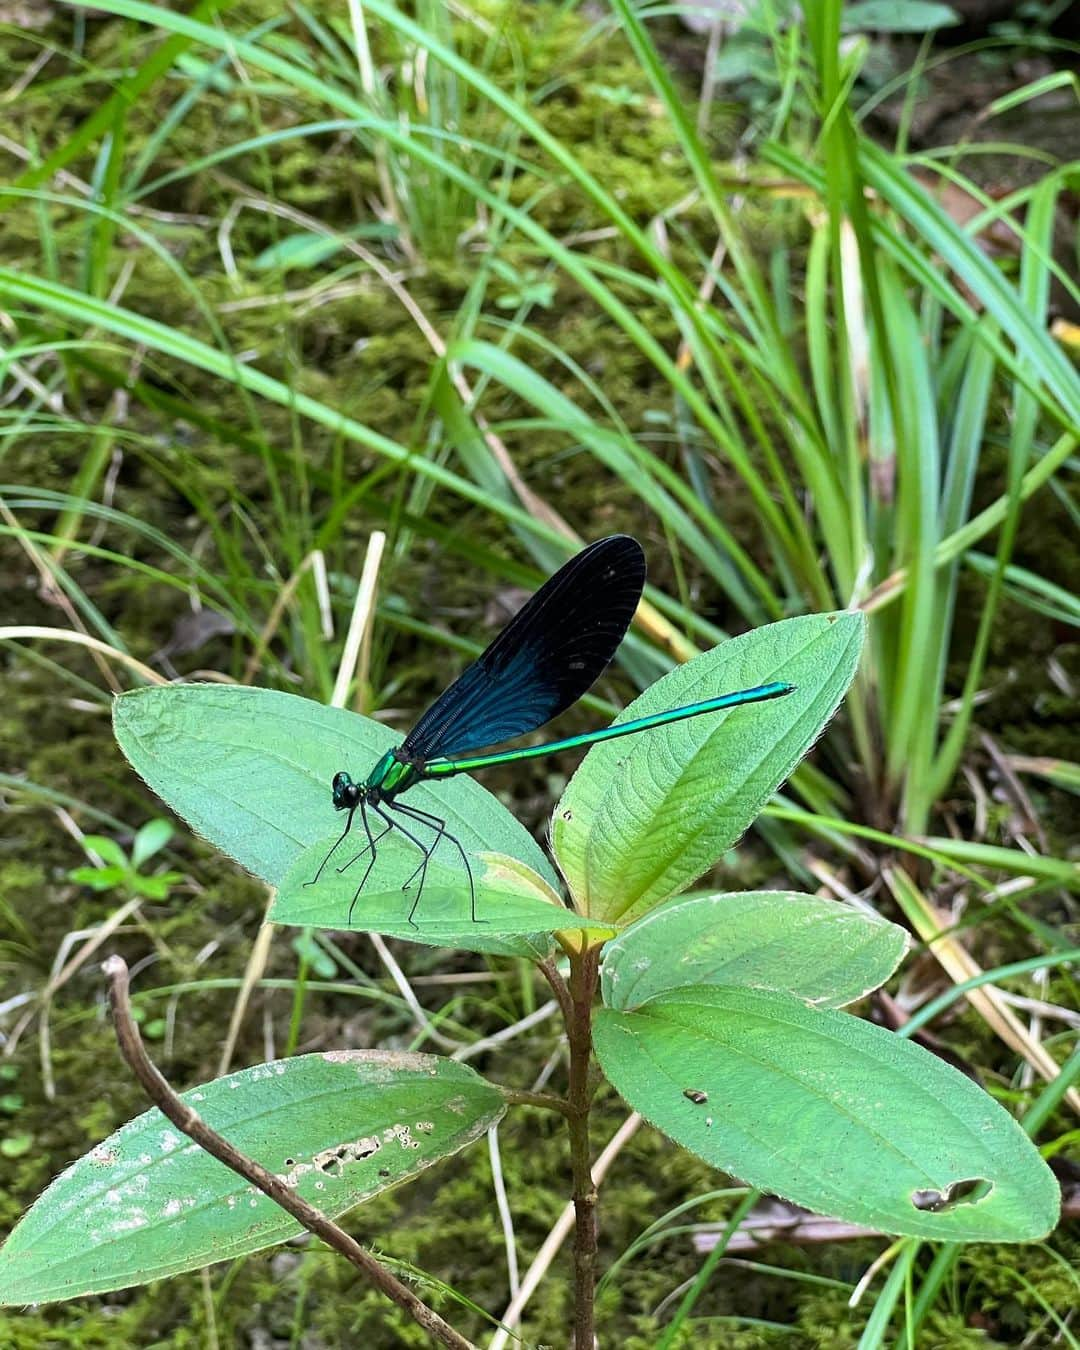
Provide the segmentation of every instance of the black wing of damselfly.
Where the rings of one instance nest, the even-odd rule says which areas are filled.
[[[644,554],[636,539],[618,534],[595,542],[567,562],[530,599],[474,663],[436,700],[406,737],[401,750],[422,761],[495,745],[535,730],[569,707],[588,690],[610,661],[624,637],[642,594],[646,571]]]

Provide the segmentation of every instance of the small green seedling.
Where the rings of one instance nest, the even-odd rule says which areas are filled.
[[[142,826],[135,835],[130,857],[114,839],[101,835],[84,835],[82,843],[87,854],[100,860],[100,865],[83,866],[69,870],[68,879],[97,891],[119,890],[133,896],[142,896],[153,901],[167,898],[170,887],[183,879],[183,873],[172,870],[147,876],[141,871],[142,867],[168,844],[174,832],[173,825],[162,819],[154,819]]]
[[[270,919],[299,927],[369,930],[420,943],[516,957],[535,963],[559,995],[571,1055],[565,1097],[551,1104],[567,1119],[573,1194],[579,1207],[575,1337],[591,1345],[592,1282],[597,1260],[588,1125],[597,1067],[633,1110],[719,1171],[818,1211],[882,1231],[941,1241],[1034,1241],[1056,1224],[1060,1197],[1053,1175],[1014,1118],[966,1077],[926,1050],[843,1010],[890,977],[909,940],[897,925],[834,901],[782,891],[688,893],[692,884],[735,844],[821,734],[853,679],[863,639],[863,616],[849,612],[792,618],[731,640],[665,675],[622,714],[639,720],[770,681],[793,689],[770,703],[695,716],[592,745],[554,810],[550,838],[558,869],[498,800],[465,773],[412,784],[408,800],[443,824],[467,856],[466,868],[451,848],[428,852],[422,904],[401,887],[417,869],[417,848],[389,830],[359,892],[351,859],[319,868],[338,838],[327,788],[344,765],[364,773],[400,741],[382,724],[277,691],[215,685],[139,689],[116,699],[113,727],[139,775],[197,831],[275,889]],[[333,1049],[248,1068],[190,1090],[184,1098],[206,1122],[332,1218],[478,1141],[519,1098],[461,1062],[435,1055]],[[297,1236],[300,1223],[181,1135],[156,1109],[128,1123],[55,1180],[16,1228],[0,1256],[0,1299],[16,1303],[58,1300],[125,1287],[250,1253]]]

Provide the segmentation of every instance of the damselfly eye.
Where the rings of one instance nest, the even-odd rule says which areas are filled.
[[[334,775],[332,782],[332,790],[336,795],[342,792],[351,785],[352,781],[349,775],[344,772],[339,772]]]

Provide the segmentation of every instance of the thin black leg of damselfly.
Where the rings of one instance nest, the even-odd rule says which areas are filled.
[[[377,852],[376,845],[392,826],[392,822],[387,822],[387,827],[377,836],[373,836],[367,816],[365,803],[361,801],[360,806],[362,821],[368,841],[367,846],[343,867],[337,871],[342,872],[366,852],[370,850],[371,856],[362,878],[356,890],[350,903],[347,919],[347,926],[351,926],[352,913],[357,902],[377,859]]]
[[[334,853],[350,832],[352,825],[356,807],[350,808],[346,826],[342,834],[320,864],[315,875],[309,882],[302,883],[306,886],[315,885],[327,863]]]
[[[423,860],[421,864],[421,880],[419,888],[408,916],[409,926],[417,927],[413,920],[422,893],[423,883],[423,874],[430,856],[430,852],[418,838],[398,822],[385,815],[378,805],[373,804],[371,809],[391,828],[395,828],[413,843],[420,851],[423,856]],[[388,802],[388,806],[393,804]]]
[[[372,839],[370,829],[366,830],[370,841],[346,863],[336,869],[339,874],[343,873],[351,867],[370,850],[374,850],[374,846],[389,832],[389,826]],[[366,817],[363,804],[361,807],[362,821],[367,825]]]
[[[427,856],[404,885],[403,889],[408,888],[415,876],[424,868],[437,847],[439,839],[444,837],[453,842],[461,857],[469,880],[471,921],[475,923],[480,922],[477,918],[475,910],[475,890],[473,876],[468,858],[464,849],[457,837],[447,831],[445,821],[414,806],[401,802],[389,802],[390,808],[404,813],[434,829],[437,833]]]

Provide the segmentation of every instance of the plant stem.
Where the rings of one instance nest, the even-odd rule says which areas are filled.
[[[437,1342],[454,1350],[475,1350],[474,1346],[439,1316],[358,1243],[278,1177],[241,1152],[210,1127],[174,1091],[147,1055],[138,1030],[131,1016],[126,963],[115,954],[104,963],[117,1038],[123,1056],[152,1101],[173,1124],[207,1152],[246,1179],[318,1237],[346,1258],[391,1300],[415,1319]]]
[[[590,1075],[592,1044],[592,1009],[598,974],[599,946],[571,955],[569,989],[571,1000],[571,1016],[568,1021],[569,1061],[568,1121],[573,1181],[573,1200],[576,1214],[574,1251],[575,1282],[574,1350],[592,1350],[594,1343],[594,1309],[597,1245],[597,1191],[592,1176],[589,1137],[589,1115],[594,1087]]]
[[[505,1088],[501,1092],[509,1105],[527,1106],[555,1111],[569,1118],[571,1114],[571,1108],[565,1100],[552,1094],[527,1091],[515,1089]]]
[[[538,968],[544,976],[552,990],[562,1012],[567,1028],[573,1019],[573,1011],[570,994],[566,982],[559,972],[555,961],[550,957],[538,962]]]

